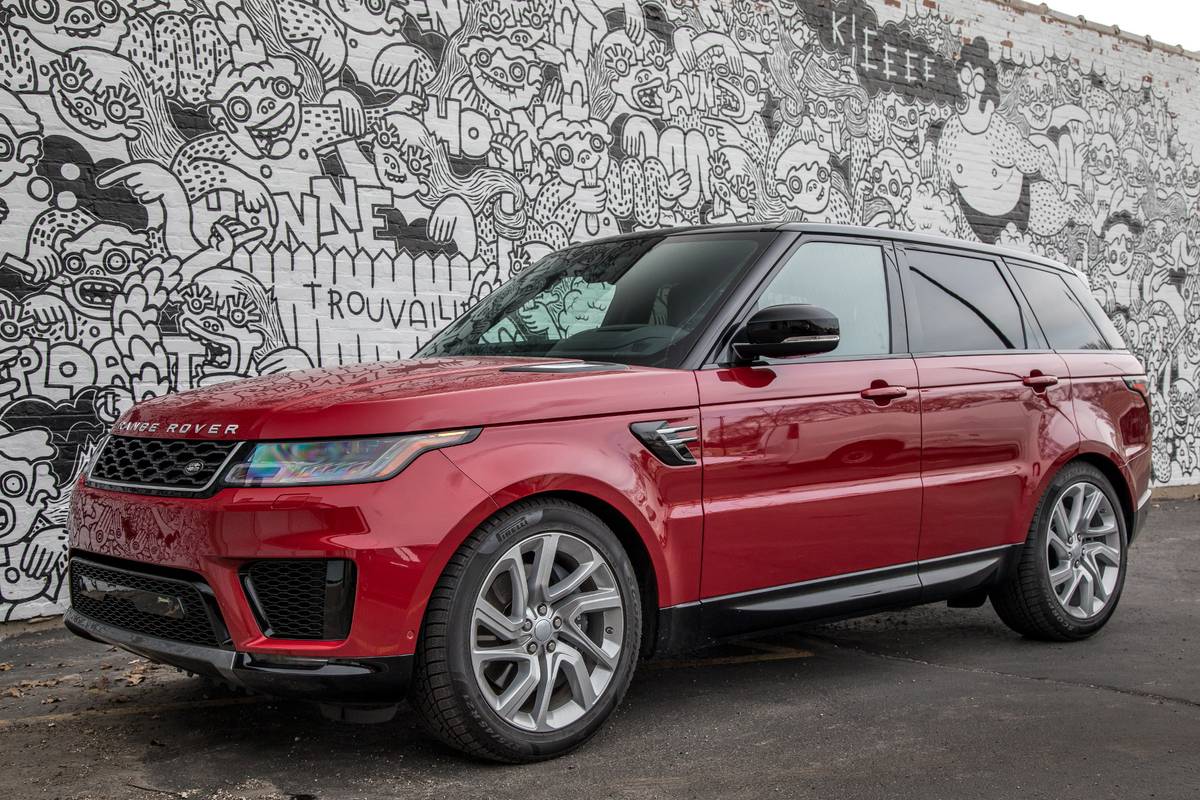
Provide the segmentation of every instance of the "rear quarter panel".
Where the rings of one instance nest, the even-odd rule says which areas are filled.
[[[1080,452],[1100,455],[1114,462],[1125,477],[1130,500],[1136,503],[1149,489],[1151,476],[1150,472],[1151,436],[1150,411],[1141,395],[1129,389],[1124,382],[1124,376],[1144,375],[1144,368],[1135,356],[1123,351],[1062,353],[1072,378],[1072,402],[1081,439]]]

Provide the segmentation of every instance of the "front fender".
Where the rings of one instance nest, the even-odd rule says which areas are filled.
[[[702,516],[700,466],[669,467],[653,457],[629,431],[629,423],[656,418],[698,425],[698,414],[691,410],[573,420],[560,422],[486,428],[473,443],[441,451],[501,507],[538,494],[565,493],[585,495],[611,507],[628,522],[644,546],[652,565],[661,607],[697,600],[699,591],[703,520]]]

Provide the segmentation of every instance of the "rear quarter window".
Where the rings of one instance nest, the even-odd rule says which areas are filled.
[[[1117,328],[1096,299],[1090,288],[1081,276],[1074,274],[1062,276],[1068,286],[1083,305],[1091,320],[1097,327],[1109,345],[1113,349],[1127,349],[1127,345]]]
[[[1084,304],[1095,302],[1089,297],[1079,297],[1062,274],[1054,270],[1010,262],[1009,266],[1018,285],[1039,323],[1050,347],[1056,350],[1110,350],[1114,347],[1099,328]],[[1111,333],[1120,341],[1114,328]]]

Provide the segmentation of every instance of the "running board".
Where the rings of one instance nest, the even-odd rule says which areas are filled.
[[[942,601],[988,587],[1001,580],[1015,563],[1023,544],[1002,546],[923,561],[807,581],[799,583],[710,598],[660,610],[654,656],[693,650],[714,640],[779,628],[849,618],[901,607]]]

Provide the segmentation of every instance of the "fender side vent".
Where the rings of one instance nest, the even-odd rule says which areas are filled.
[[[689,466],[697,463],[694,455],[688,446],[698,440],[697,425],[673,425],[664,420],[631,423],[630,429],[634,436],[638,438],[649,451],[665,464],[672,466]]]

